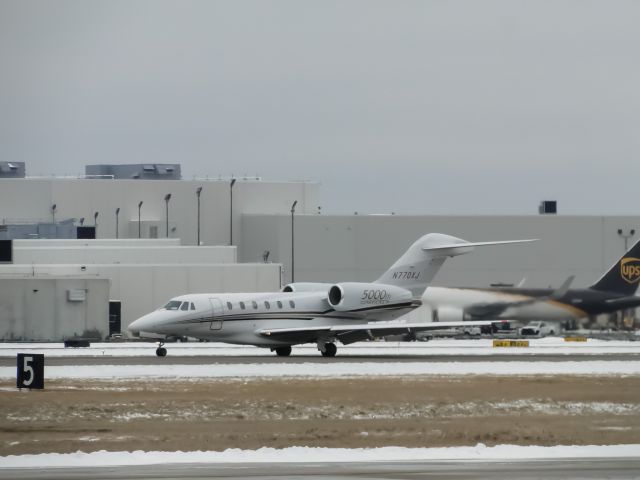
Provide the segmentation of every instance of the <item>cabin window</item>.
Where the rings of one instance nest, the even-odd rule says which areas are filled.
[[[289,304],[291,308],[295,308],[295,303],[292,299],[291,301],[290,299]]]
[[[243,311],[246,307],[245,306],[245,303],[243,302],[239,302],[240,307]]]
[[[254,309],[257,309],[258,307],[258,305],[256,301],[252,301],[252,305]]]
[[[282,310],[283,306],[281,301],[277,301],[277,305],[280,310],[281,308]]]
[[[185,311],[189,309],[189,302],[183,302],[181,307],[180,310]]]
[[[163,307],[163,308],[167,310],[177,310],[179,309],[182,302],[178,301],[172,301],[174,300],[170,301]]]
[[[191,310],[196,310],[195,306],[193,302],[191,302]]]
[[[232,310],[232,304],[231,302],[227,302],[227,306],[228,310]]]
[[[264,303],[266,309],[270,309],[271,308],[269,303],[270,302],[266,301]]]

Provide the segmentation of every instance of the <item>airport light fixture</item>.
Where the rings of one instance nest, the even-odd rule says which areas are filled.
[[[116,225],[116,239],[120,238],[119,237],[119,215],[120,209],[119,207],[115,209]]]
[[[52,223],[55,224],[55,215],[57,207],[57,204],[53,204],[51,208],[52,218]]]
[[[294,253],[294,249],[295,245],[294,240],[294,220],[295,208],[298,202],[296,199],[291,206],[291,282],[294,282],[295,263],[294,262],[295,258]]]
[[[166,238],[169,238],[169,202],[171,198],[171,193],[167,193],[164,198],[166,206],[165,213],[166,211]]]
[[[196,189],[197,201],[197,245],[200,246],[200,198],[202,189],[202,185]]]
[[[140,201],[138,205],[138,238],[141,238],[141,208],[143,204],[143,201]]]
[[[628,250],[628,240],[634,236],[636,232],[635,233],[635,229],[629,229],[627,233],[622,229],[617,229],[617,234],[624,239],[624,249],[626,253]]]
[[[230,240],[229,245],[233,245],[233,188],[236,182],[236,178],[232,178],[230,182]]]

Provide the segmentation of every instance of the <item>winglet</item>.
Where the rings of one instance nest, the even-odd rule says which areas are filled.
[[[564,281],[562,285],[551,294],[551,298],[553,299],[557,299],[563,297],[567,292],[569,290],[570,286],[573,281],[575,277],[574,275],[571,275]]]

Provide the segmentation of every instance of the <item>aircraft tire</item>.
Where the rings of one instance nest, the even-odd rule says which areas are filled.
[[[160,347],[156,349],[156,355],[159,357],[164,357],[167,355],[167,351],[166,348],[162,347]]]
[[[275,353],[276,351],[277,356],[285,357],[290,356],[290,355],[292,351],[292,347],[290,346],[282,346],[284,347],[279,347],[275,348]]]
[[[325,346],[325,351],[321,352],[322,356],[327,357],[333,357],[335,356],[337,352],[337,348],[335,344],[333,343],[327,343]]]

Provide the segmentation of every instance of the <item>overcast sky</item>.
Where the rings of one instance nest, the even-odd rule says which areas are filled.
[[[486,214],[535,213],[540,199],[558,199],[560,213],[640,215],[640,2],[631,0],[353,1],[308,0],[274,1],[0,1],[0,160],[25,161],[28,175],[84,173],[84,164],[161,162],[182,164],[183,177],[256,174],[269,179],[320,180],[323,211],[328,213],[367,212]]]

